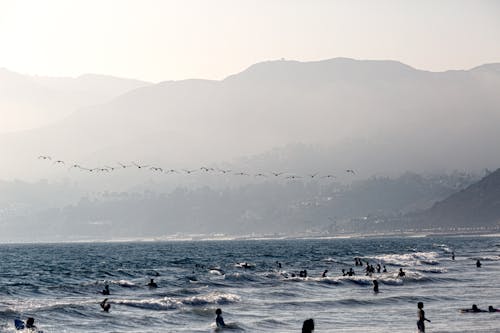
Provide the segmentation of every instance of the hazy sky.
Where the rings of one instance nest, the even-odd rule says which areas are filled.
[[[56,76],[75,76],[85,73],[96,73],[158,81],[173,79],[198,78],[218,79],[242,70],[255,62],[281,58],[305,61],[339,57],[350,57],[360,59],[390,59],[399,60],[417,68],[438,71],[449,69],[467,69],[487,62],[500,62],[500,1],[474,0],[356,1],[312,0],[151,0],[0,0],[0,66],[23,73]]]

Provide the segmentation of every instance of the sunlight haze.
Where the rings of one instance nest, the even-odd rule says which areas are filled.
[[[139,79],[154,82],[192,78],[220,79],[240,71],[256,62],[282,58],[303,61],[309,61],[340,57],[360,59],[384,59],[397,60],[419,69],[434,71],[454,69],[468,69],[485,63],[498,62],[500,58],[500,3],[496,1],[317,1],[277,0],[234,1],[230,0],[140,1],[50,0],[46,1],[0,0],[0,66],[23,74],[53,76],[78,76],[87,72]]]

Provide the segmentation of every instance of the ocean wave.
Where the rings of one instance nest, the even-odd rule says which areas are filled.
[[[240,297],[234,294],[217,292],[213,292],[204,295],[188,297],[181,300],[182,303],[186,305],[198,306],[202,305],[213,304],[221,305],[226,304],[230,304],[235,303],[240,301]]]
[[[155,299],[133,300],[117,300],[109,301],[109,303],[128,306],[142,309],[155,310],[159,311],[176,309],[182,305],[182,302],[178,301],[178,300],[167,297],[160,299]]]
[[[406,267],[411,266],[426,264],[427,265],[435,265],[439,264],[438,257],[439,256],[437,252],[431,251],[433,252],[417,252],[405,254],[386,254],[373,257],[372,259],[381,263],[396,266],[402,266]]]

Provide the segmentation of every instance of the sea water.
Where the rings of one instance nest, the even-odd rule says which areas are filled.
[[[473,303],[486,310],[489,304],[500,308],[500,237],[455,237],[441,238],[423,237],[419,238],[245,240],[219,241],[104,243],[40,244],[0,245],[0,332],[14,332],[13,319],[34,317],[38,329],[48,332],[214,332],[215,308],[221,308],[224,320],[238,328],[232,332],[300,332],[303,320],[314,318],[317,332],[416,332],[417,302],[423,301],[426,315],[432,322],[426,324],[428,332],[500,332],[500,313],[460,313],[460,308],[470,308]],[[355,256],[371,263],[385,265],[388,272],[366,276],[363,267],[353,265]],[[99,304],[107,296],[112,307],[109,313],[103,312]],[[357,272],[353,277],[343,276],[340,270],[352,268]],[[373,293],[372,279],[379,280],[380,293]],[[146,285],[152,277],[159,287],[151,290]],[[100,293],[107,283],[112,295],[104,296]],[[309,277],[292,277],[292,273],[297,274],[306,269]],[[398,276],[399,267],[407,273],[403,279]],[[481,268],[476,267],[477,258],[483,263]],[[325,279],[321,276],[324,270],[329,270]],[[456,256],[455,260],[450,259],[452,250]]]

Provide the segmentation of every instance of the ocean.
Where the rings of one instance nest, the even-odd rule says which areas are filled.
[[[500,237],[426,237],[203,241],[36,244],[0,244],[0,332],[16,332],[13,319],[33,317],[38,329],[46,332],[215,332],[215,309],[221,308],[224,321],[233,325],[227,332],[300,332],[304,319],[313,318],[317,332],[416,332],[417,302],[423,302],[426,315],[432,322],[426,324],[427,332],[500,332],[500,313],[460,313],[460,309],[476,304],[483,310],[491,305],[500,309]],[[363,267],[353,265],[355,256],[372,264],[386,265],[387,273],[376,273],[366,277]],[[103,312],[99,304],[105,297],[109,298],[110,313]],[[343,276],[341,270],[353,267],[356,276]],[[373,279],[379,280],[380,293],[373,293]],[[153,278],[159,288],[150,289],[146,284]],[[110,289],[110,296],[100,294],[107,283]],[[400,267],[407,273],[404,278],[397,277]],[[298,277],[301,270],[307,270],[307,277]],[[475,267],[478,259],[483,263],[481,268]],[[454,261],[451,257],[452,250],[456,256]],[[321,276],[327,270],[326,278]]]

